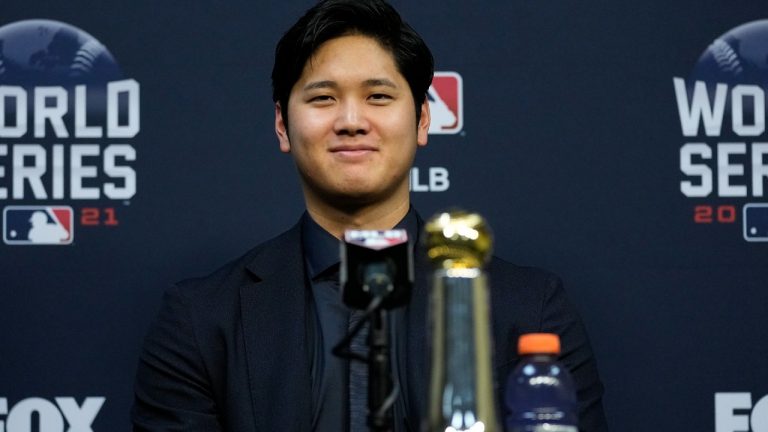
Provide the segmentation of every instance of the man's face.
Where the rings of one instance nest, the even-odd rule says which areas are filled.
[[[309,203],[318,200],[323,204],[333,206],[364,205],[401,197],[408,200],[408,175],[418,145],[426,145],[429,122],[429,113],[427,101],[422,104],[420,121],[417,125],[413,99],[409,85],[397,68],[391,53],[383,48],[374,39],[360,35],[348,35],[329,40],[321,45],[307,62],[301,76],[292,88],[287,109],[288,129],[281,113],[280,106],[276,106],[276,127],[281,151],[292,154],[302,178],[305,196]]]

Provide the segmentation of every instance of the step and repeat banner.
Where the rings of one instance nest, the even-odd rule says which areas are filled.
[[[400,2],[394,4],[432,47],[437,71],[429,96],[433,119],[428,146],[419,150],[410,178],[414,204],[425,217],[440,209],[457,206],[482,212],[494,228],[497,255],[516,263],[544,267],[561,275],[589,330],[606,390],[605,405],[613,431],[768,431],[768,145],[765,92],[768,87],[768,10],[761,2],[698,1],[605,2],[504,0],[479,3],[458,1]],[[291,157],[280,153],[274,131],[270,79],[274,47],[280,36],[312,2],[195,1],[182,2],[139,0],[128,2],[2,0],[0,4],[0,209],[3,213],[0,252],[0,432],[56,431],[116,431],[128,429],[133,379],[142,340],[166,287],[178,279],[205,274],[292,225],[304,208]]]

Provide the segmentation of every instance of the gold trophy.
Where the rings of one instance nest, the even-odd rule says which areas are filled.
[[[499,431],[494,397],[491,355],[492,349],[489,310],[489,297],[486,276],[482,268],[490,257],[492,249],[492,236],[486,223],[480,215],[461,211],[453,211],[436,215],[426,223],[426,247],[429,258],[435,267],[432,284],[431,315],[432,347],[428,426],[429,432],[456,432],[460,431],[487,432]]]

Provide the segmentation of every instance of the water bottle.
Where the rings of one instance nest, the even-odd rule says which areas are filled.
[[[578,432],[578,406],[574,383],[569,371],[556,360],[560,352],[560,340],[556,334],[544,333],[523,334],[518,341],[518,349],[521,359],[509,377],[505,390],[505,403],[507,410],[505,423],[507,432]]]

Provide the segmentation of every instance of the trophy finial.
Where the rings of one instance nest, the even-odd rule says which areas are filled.
[[[436,266],[447,269],[454,268],[480,268],[489,260],[492,250],[492,234],[485,220],[478,213],[472,213],[461,210],[453,210],[448,212],[442,212],[432,217],[426,224],[426,245],[429,258]]]

